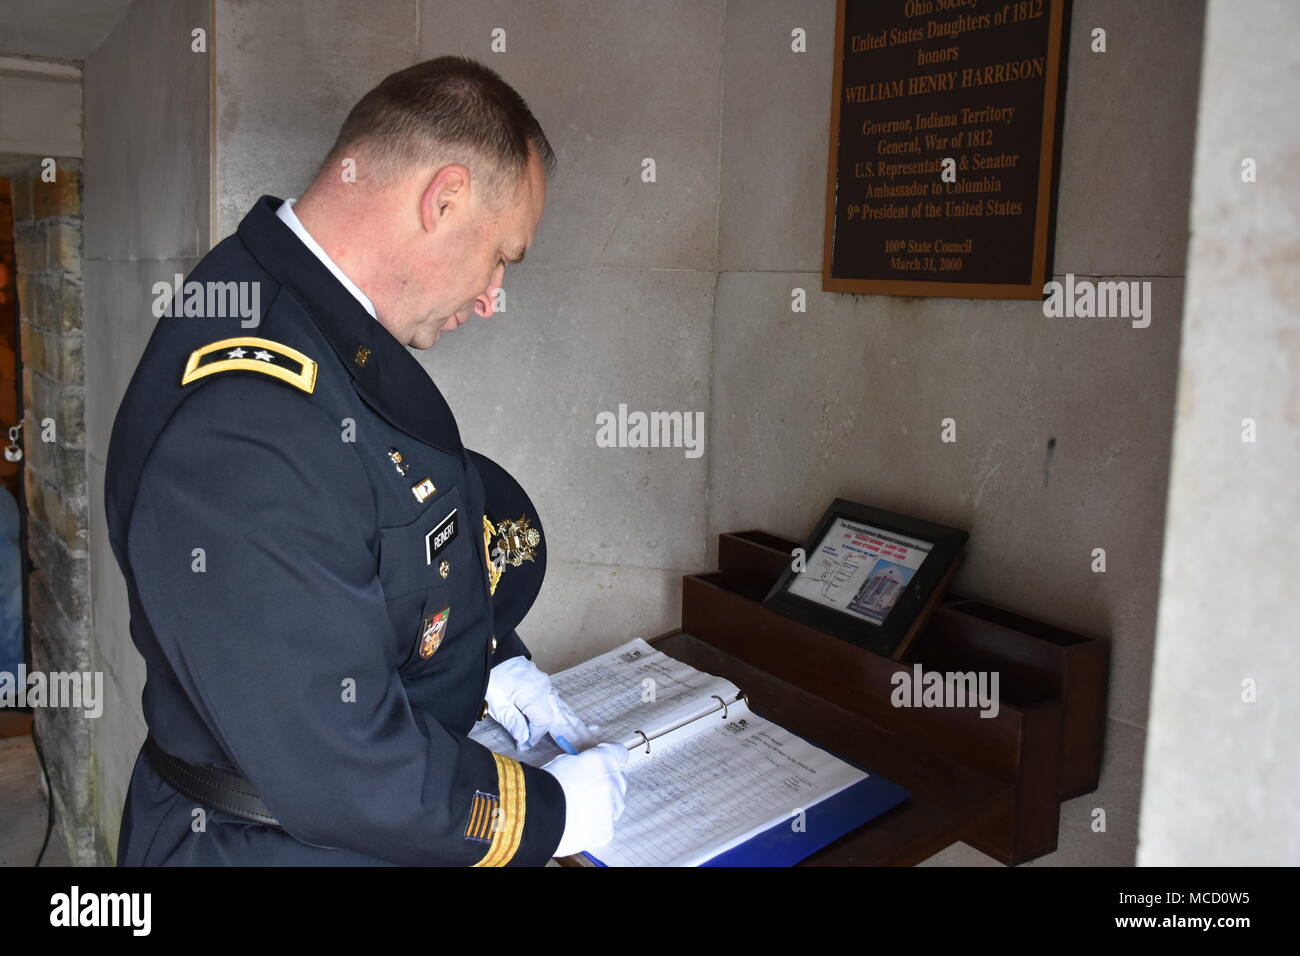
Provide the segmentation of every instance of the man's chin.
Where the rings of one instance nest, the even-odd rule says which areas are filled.
[[[427,349],[433,346],[444,332],[452,331],[460,326],[452,316],[428,330],[423,330],[412,338],[411,347],[420,350]]]
[[[441,333],[441,329],[436,329],[431,332],[420,332],[413,335],[407,347],[418,350],[424,350],[433,346],[438,340]]]

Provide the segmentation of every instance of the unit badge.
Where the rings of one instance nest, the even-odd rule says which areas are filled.
[[[450,612],[450,605],[435,613],[424,617],[418,653],[421,658],[426,659],[430,657],[438,650],[445,634]]]

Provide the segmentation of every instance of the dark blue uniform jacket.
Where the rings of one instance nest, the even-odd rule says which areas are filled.
[[[191,764],[214,766],[246,778],[282,826],[255,825],[208,807],[204,814],[160,778],[143,752],[136,760],[120,835],[119,864],[373,865],[377,864],[536,865],[549,859],[563,831],[565,799],[554,777],[500,757],[465,737],[481,714],[490,667],[526,651],[515,631],[495,626],[485,531],[484,469],[496,465],[463,447],[452,412],[426,372],[275,215],[281,200],[264,196],[231,235],[204,257],[187,282],[260,282],[261,322],[244,328],[239,315],[161,317],[118,411],[107,464],[106,511],[111,543],[127,583],[133,640],[147,663],[143,715],[161,749]]]

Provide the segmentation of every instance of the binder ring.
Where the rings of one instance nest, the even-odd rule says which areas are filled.
[[[718,695],[710,695],[715,699],[719,700],[723,711],[721,719],[727,719],[728,712],[727,708],[728,706],[725,700]]]
[[[643,731],[639,730],[632,731],[641,737],[645,744],[645,753],[649,754],[651,752],[649,739]]]

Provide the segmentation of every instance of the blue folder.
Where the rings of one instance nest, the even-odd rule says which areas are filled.
[[[782,867],[791,866],[898,805],[910,796],[910,791],[882,777],[873,775],[819,803],[807,811],[806,832],[795,832],[789,820],[784,820],[747,841],[705,862],[702,866],[741,867]]]

